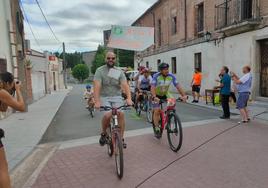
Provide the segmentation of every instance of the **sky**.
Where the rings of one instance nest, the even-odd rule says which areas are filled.
[[[51,51],[62,51],[62,45],[60,42],[65,42],[67,52],[81,51],[89,51],[96,50],[99,44],[103,44],[103,30],[111,29],[111,25],[130,25],[150,7],[158,0],[116,0],[112,1],[106,0],[39,0],[40,5],[50,25],[56,36],[61,41],[57,41],[49,29],[48,25],[47,25],[35,0],[21,0],[23,8],[25,12],[24,16],[27,17],[37,40],[36,42],[30,30],[29,24],[26,22],[26,17],[24,23],[25,29],[26,39],[30,39],[31,43],[31,48],[37,50],[42,51],[46,50]]]

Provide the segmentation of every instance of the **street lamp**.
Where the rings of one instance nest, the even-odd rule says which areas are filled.
[[[212,34],[211,33],[207,31],[204,35],[205,41],[209,42],[212,36]]]

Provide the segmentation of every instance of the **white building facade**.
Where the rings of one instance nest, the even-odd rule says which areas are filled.
[[[170,72],[176,75],[178,80],[186,91],[191,91],[191,82],[193,73],[195,68],[201,68],[203,76],[201,93],[204,94],[205,89],[211,89],[218,84],[215,80],[218,79],[218,75],[222,66],[228,66],[231,71],[236,73],[240,76],[243,76],[242,69],[244,65],[251,65],[253,77],[252,99],[268,99],[268,1],[264,0],[232,0],[228,1],[220,0],[166,0],[159,0],[132,24],[135,26],[146,26],[155,28],[155,45],[148,49],[142,52],[136,53],[135,60],[135,68],[142,65],[157,71],[158,63],[165,62],[170,64]]]
[[[10,31],[12,31],[11,26],[12,26],[11,11],[10,1],[8,0],[1,0],[0,3],[0,28],[1,26],[0,33],[0,64],[2,71],[7,70],[5,71],[13,72],[12,61],[11,42],[10,35]]]

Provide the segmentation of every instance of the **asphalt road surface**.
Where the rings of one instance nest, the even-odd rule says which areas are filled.
[[[94,118],[91,118],[87,109],[85,108],[86,104],[85,100],[83,98],[83,92],[86,85],[74,85],[73,89],[65,99],[63,103],[43,137],[41,143],[53,142],[64,141],[73,139],[77,139],[85,137],[95,136],[100,134],[100,125],[101,115],[100,113],[96,113]],[[177,105],[177,112],[182,122],[187,122],[203,120],[214,119],[220,116],[222,112],[206,108],[203,108],[189,104],[179,103]],[[146,117],[144,112],[139,118],[136,114],[134,110],[126,111],[126,130],[132,130],[144,128],[152,126],[148,123],[146,123]]]

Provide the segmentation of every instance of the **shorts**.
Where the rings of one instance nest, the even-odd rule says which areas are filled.
[[[4,136],[4,130],[0,128],[0,148],[4,147],[3,146],[3,144],[1,140]]]
[[[149,87],[147,88],[141,88],[142,91],[151,91],[151,88]]]
[[[161,100],[167,100],[168,96],[167,95],[161,96],[157,95],[155,96]],[[153,105],[153,109],[159,109],[161,105],[159,104],[161,103],[154,103],[154,101],[152,107]]]
[[[192,87],[192,91],[198,93],[200,93],[201,86],[199,85],[193,85]]]
[[[115,96],[111,97],[101,97],[101,105],[104,106],[110,106],[110,108],[112,104],[114,107],[119,107],[124,105],[125,103],[123,100],[122,96]]]
[[[248,106],[247,105],[249,99],[250,93],[248,92],[241,92],[243,93],[238,93],[237,105],[237,109],[239,109],[239,110],[244,108]]]

